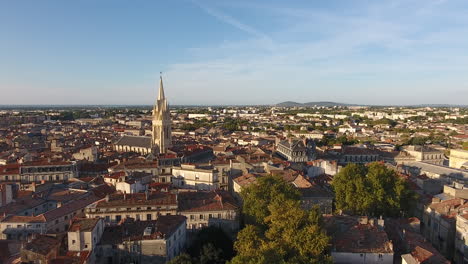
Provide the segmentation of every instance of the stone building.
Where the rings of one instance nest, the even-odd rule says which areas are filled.
[[[221,228],[228,233],[234,233],[239,230],[240,220],[240,208],[238,204],[228,192],[224,191],[217,191],[205,192],[200,191],[196,192],[183,192],[179,193],[179,214],[184,215],[187,219],[187,230],[197,230],[209,226],[216,226]]]
[[[443,165],[445,160],[445,157],[443,152],[426,146],[421,146],[413,145],[405,148],[405,151],[412,156],[415,157],[416,161],[420,161],[433,164],[439,165]]]
[[[453,259],[455,263],[468,263],[468,213],[463,213],[465,214],[460,214],[456,216],[456,221],[455,244],[455,248],[454,257]]]
[[[451,149],[453,150],[450,150],[449,165],[450,167],[459,169],[463,169],[468,170],[468,150],[455,149]]]
[[[106,223],[117,223],[126,218],[131,218],[142,221],[144,220],[148,221],[157,219],[161,215],[175,215],[177,212],[177,194],[159,192],[161,193],[145,192],[147,193],[119,194],[115,194],[108,196],[104,199],[97,202],[90,206],[86,210],[86,216],[90,218],[100,217],[104,219]]]
[[[38,215],[27,216],[21,215],[8,215],[0,221],[0,239],[7,239],[26,240],[35,234],[43,234],[64,232],[68,230],[72,218],[77,216],[84,215],[85,209],[87,206],[93,203],[98,199],[94,195],[90,195],[64,204],[59,205],[59,207]]]
[[[462,198],[456,198],[442,201],[435,197],[433,201],[429,206],[427,206],[423,214],[421,225],[421,232],[427,240],[449,260],[453,259],[454,255],[454,251],[456,231],[456,217],[459,213],[468,212],[468,206]]]
[[[219,188],[218,171],[211,166],[202,167],[191,164],[181,164],[181,167],[172,167],[172,182],[175,187],[190,189],[203,190],[214,190]]]
[[[339,162],[341,165],[345,165],[349,163],[359,163],[363,164],[373,162],[380,160],[380,152],[376,150],[363,147],[344,147]]]
[[[314,144],[312,140],[306,140],[308,139],[303,140],[295,139],[289,138],[291,139],[281,141],[277,143],[276,149],[278,154],[289,161],[294,162],[306,162],[313,159],[314,153]]]
[[[28,162],[20,165],[20,181],[23,183],[29,183],[52,182],[65,182],[72,178],[78,178],[78,172],[76,162],[56,161],[38,161],[36,162]]]
[[[104,231],[104,223],[102,219],[98,218],[75,218],[72,222],[67,234],[68,244],[68,250],[74,252],[88,251],[93,252],[99,242]]]
[[[119,139],[114,144],[114,150],[122,152],[136,152],[145,155],[152,153],[166,153],[168,149],[172,147],[172,142],[171,121],[168,103],[165,97],[164,93],[162,77],[161,76],[158,97],[152,111],[152,137],[142,136],[133,136],[125,135]]]
[[[389,239],[384,229],[384,220],[380,219],[368,219],[368,217],[334,216],[326,216],[324,220],[327,231],[332,237],[332,245],[331,256],[334,263],[375,263],[392,264],[394,256],[393,244]]]
[[[62,237],[53,235],[39,235],[24,246],[21,250],[20,254],[22,263],[42,263],[47,264],[52,263],[52,260],[56,258],[59,254],[60,246]]]
[[[160,216],[157,220],[143,221],[134,221],[134,219],[127,219],[118,225],[106,227],[102,237],[96,249],[96,263],[101,264],[114,263],[118,264],[131,263],[150,263],[161,264],[166,263],[178,255],[186,247],[186,217],[178,215],[169,215],[167,216]]]

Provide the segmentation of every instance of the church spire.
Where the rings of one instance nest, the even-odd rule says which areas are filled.
[[[158,100],[164,100],[165,98],[163,86],[162,74],[161,72],[160,78],[159,89]]]

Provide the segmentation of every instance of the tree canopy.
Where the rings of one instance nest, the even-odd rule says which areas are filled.
[[[266,224],[265,219],[270,213],[268,206],[269,205],[277,201],[292,200],[300,200],[300,194],[298,190],[286,182],[279,176],[271,176],[261,177],[257,179],[257,183],[241,190],[241,195],[243,202],[243,213],[247,224],[253,224],[262,225]]]
[[[322,227],[322,220],[318,207],[309,211],[303,210],[300,206],[300,195],[296,189],[278,176],[266,176],[258,179],[257,183],[249,186],[242,190],[241,195],[244,202],[244,208],[249,224],[239,232],[234,245],[237,255],[231,260],[230,264],[251,263],[330,263],[330,258],[323,253],[328,245],[329,239]]]
[[[366,166],[359,164],[349,164],[341,170],[334,177],[332,185],[335,192],[336,208],[354,214],[376,216],[399,216],[408,212],[415,201],[415,193],[409,189],[406,181],[397,175],[395,171],[378,162],[374,162]]]
[[[207,227],[199,231],[191,243],[191,246],[187,249],[187,253],[171,260],[170,264],[220,264],[227,263],[225,262],[233,257],[233,243],[231,239],[222,229],[210,226],[212,227]]]

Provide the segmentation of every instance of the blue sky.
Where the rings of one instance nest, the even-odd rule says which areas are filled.
[[[168,1],[92,0],[69,1],[55,0],[0,0],[0,104],[153,104],[156,94],[159,72],[163,70],[166,94],[171,104],[267,104],[290,100],[299,102],[318,101],[331,101],[368,104],[410,104],[435,103],[468,104],[468,0],[313,1],[279,0],[172,0]]]

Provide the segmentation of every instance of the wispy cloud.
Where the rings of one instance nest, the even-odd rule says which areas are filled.
[[[203,4],[199,1],[195,0],[190,0],[195,4],[202,9],[206,13],[222,22],[232,26],[257,38],[262,40],[266,45],[268,49],[273,49],[274,42],[267,34],[263,33],[248,25],[241,22],[233,17],[226,14],[216,9],[205,4]]]
[[[460,90],[459,85],[466,85],[468,78],[462,73],[468,69],[468,58],[460,55],[462,45],[468,45],[467,30],[468,20],[462,17],[459,10],[451,10],[443,14],[444,27],[431,19],[436,8],[446,8],[448,2],[440,1],[421,2],[417,1],[390,1],[385,3],[375,2],[371,5],[356,5],[354,10],[339,12],[335,10],[265,5],[257,7],[270,16],[283,21],[283,26],[267,32],[276,38],[274,52],[264,53],[262,45],[256,45],[258,39],[264,39],[266,35],[211,7],[199,6],[208,14],[249,34],[245,40],[206,47],[197,47],[198,60],[169,66],[177,92],[187,91],[190,86],[193,92],[184,92],[187,100],[208,100],[198,92],[207,90],[213,103],[232,100],[262,103],[274,103],[280,100],[335,100],[346,101],[353,100],[358,103],[392,103],[388,100],[400,100],[402,104],[420,99],[426,101],[435,100],[462,100],[448,96],[447,89]],[[241,8],[241,2],[236,4],[236,8]],[[247,8],[256,8],[248,3]],[[220,89],[227,92],[219,93]]]

